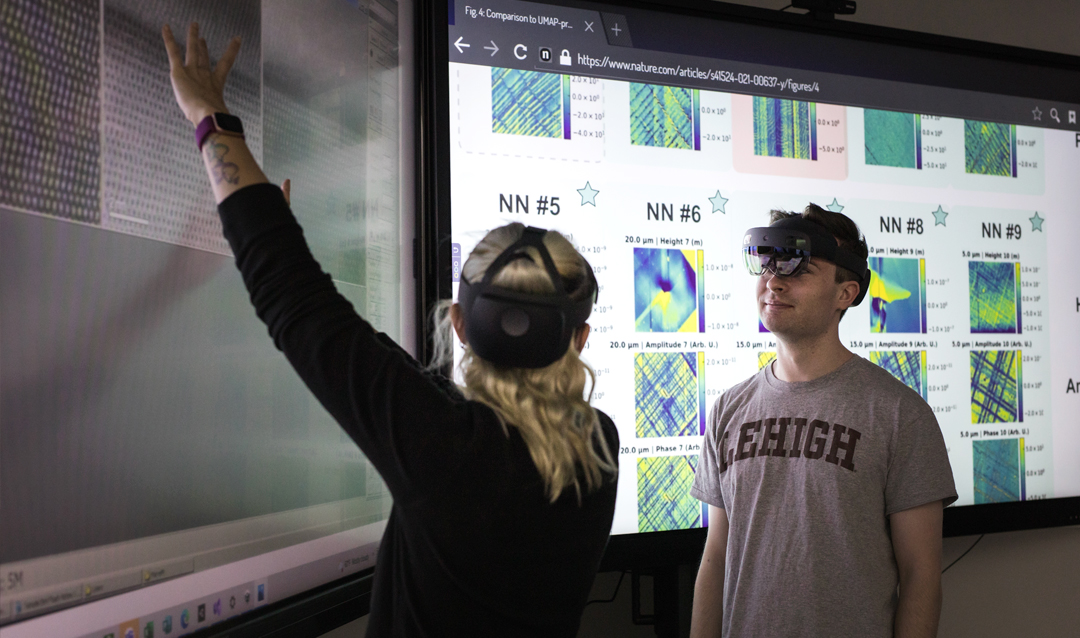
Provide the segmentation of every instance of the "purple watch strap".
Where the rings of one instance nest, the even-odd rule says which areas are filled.
[[[197,126],[195,135],[196,137],[198,149],[200,152],[206,139],[209,135],[217,130],[217,128],[214,115],[212,114],[203,118]]]

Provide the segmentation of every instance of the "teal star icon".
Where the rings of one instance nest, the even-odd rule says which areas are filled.
[[[1037,211],[1034,216],[1028,219],[1032,224],[1032,231],[1038,231],[1042,232],[1042,225],[1046,218],[1041,218]]]
[[[717,191],[715,197],[708,198],[712,205],[712,213],[719,212],[726,214],[725,206],[729,199],[723,197],[719,191]]]
[[[948,215],[948,213],[944,211],[940,205],[935,212],[934,210],[932,213],[935,219],[935,226],[939,225],[946,226],[946,218]]]
[[[593,189],[588,181],[583,188],[576,190],[581,196],[581,205],[591,204],[595,207],[596,206],[595,199],[597,195],[600,191]]]
[[[835,196],[832,203],[826,206],[829,211],[839,213],[845,208],[843,205],[839,204]]]

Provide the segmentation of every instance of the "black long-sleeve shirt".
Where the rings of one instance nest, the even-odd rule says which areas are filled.
[[[218,206],[224,230],[258,315],[267,325],[271,336],[315,396],[358,445],[385,480],[394,501],[377,560],[368,636],[574,636],[610,530],[616,497],[615,478],[607,477],[602,488],[579,499],[573,489],[566,490],[554,504],[549,503],[541,478],[517,429],[511,426],[508,435],[489,406],[465,399],[448,379],[424,371],[414,359],[357,315],[313,258],[279,188],[261,183],[237,191]],[[617,459],[618,434],[610,418],[600,412],[604,437]]]

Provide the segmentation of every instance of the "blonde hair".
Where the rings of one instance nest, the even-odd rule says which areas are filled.
[[[508,425],[518,430],[544,483],[551,502],[555,502],[566,488],[573,487],[580,501],[582,491],[591,492],[602,486],[604,473],[617,474],[617,467],[602,431],[597,413],[590,405],[596,374],[571,345],[563,356],[547,367],[535,369],[498,366],[479,357],[467,345],[460,366],[468,398],[486,404],[494,410],[508,434]],[[563,281],[568,295],[575,300],[593,294],[584,259],[564,236],[555,231],[547,231],[543,241]],[[492,283],[504,288],[525,292],[550,293],[554,288],[537,249],[523,246],[522,250],[528,257],[511,260],[493,279]],[[479,282],[492,262],[507,248],[523,236],[524,224],[514,223],[492,230],[481,240],[463,266],[461,276],[471,283]],[[446,299],[436,308],[432,367],[441,367],[453,361],[453,340],[448,310],[453,303]]]

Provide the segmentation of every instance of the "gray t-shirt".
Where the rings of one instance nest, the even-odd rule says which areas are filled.
[[[691,494],[701,501],[725,509],[729,520],[724,597],[723,637],[749,636],[818,636],[864,638],[892,635],[898,577],[887,516],[940,499],[950,505],[957,497],[944,441],[931,408],[920,396],[879,367],[856,355],[835,371],[809,382],[787,383],[776,378],[770,366],[722,394],[712,411]]]

